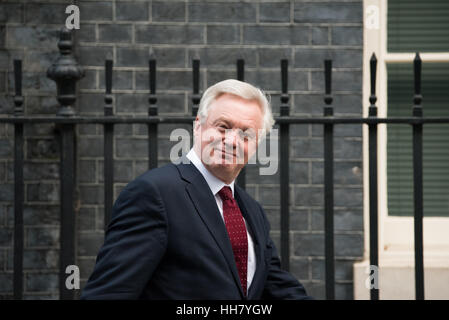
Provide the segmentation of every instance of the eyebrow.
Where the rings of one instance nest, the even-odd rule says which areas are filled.
[[[233,125],[232,121],[230,121],[226,119],[219,117],[221,118],[216,119],[213,123],[215,124],[219,122],[223,122],[228,125],[230,126]]]

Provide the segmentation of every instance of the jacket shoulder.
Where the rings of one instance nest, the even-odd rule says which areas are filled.
[[[179,174],[174,164],[169,163],[161,167],[153,169],[148,170],[140,175],[130,182],[128,184],[124,189],[132,189],[139,186],[152,186],[157,188],[161,188],[167,185],[172,185],[175,181],[180,179]]]

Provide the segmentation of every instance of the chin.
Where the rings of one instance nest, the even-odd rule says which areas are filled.
[[[221,160],[213,161],[215,162],[211,165],[210,166],[217,169],[223,169],[221,170],[231,171],[235,170],[236,164],[234,163],[227,163],[223,160],[219,159]]]
[[[221,172],[226,173],[226,175],[231,174],[239,170],[238,165],[234,164],[225,163],[222,159],[215,161],[210,165],[208,166],[213,169],[216,173]]]

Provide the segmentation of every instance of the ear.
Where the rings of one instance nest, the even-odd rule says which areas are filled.
[[[198,116],[197,116],[194,121],[193,124],[193,128],[194,132],[198,129],[199,121],[199,120]]]
[[[201,124],[198,115],[194,121],[193,126],[193,132],[194,136],[199,132]]]

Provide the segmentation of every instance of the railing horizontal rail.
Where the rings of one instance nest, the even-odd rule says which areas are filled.
[[[196,117],[190,116],[173,116],[168,117],[162,116],[134,117],[121,116],[99,117],[72,117],[68,118],[55,116],[49,117],[31,116],[33,117],[0,117],[0,123],[46,123],[69,124],[86,124],[93,123],[101,124],[110,123],[118,124],[159,123],[165,123],[169,124],[178,123],[192,123]],[[376,118],[338,117],[327,117],[299,118],[295,116],[286,116],[282,117],[273,117],[277,123],[304,124],[380,124],[384,123],[389,124],[405,124],[444,123],[449,123],[449,117],[429,117],[425,118],[405,117]]]

